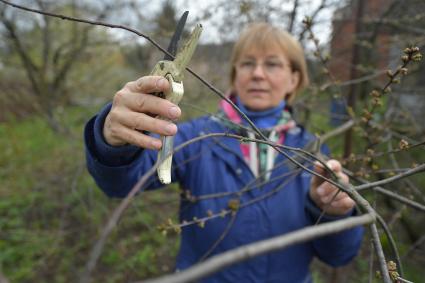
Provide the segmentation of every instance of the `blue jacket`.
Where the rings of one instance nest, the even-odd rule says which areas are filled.
[[[198,262],[225,232],[225,236],[209,255],[215,255],[233,248],[293,231],[314,224],[321,212],[308,197],[311,175],[304,172],[293,173],[295,169],[279,154],[276,160],[276,168],[265,185],[255,186],[243,193],[238,192],[255,178],[242,156],[238,140],[227,138],[209,138],[191,145],[174,154],[172,180],[180,183],[181,187],[195,197],[220,192],[232,192],[226,196],[198,201],[193,203],[182,197],[180,205],[180,221],[189,221],[196,217],[200,219],[211,213],[217,213],[229,207],[229,202],[239,202],[239,208],[234,219],[229,215],[207,221],[204,228],[194,225],[187,226],[182,229],[181,247],[177,257],[176,269],[182,270]],[[311,282],[309,266],[313,258],[317,257],[331,266],[339,266],[347,264],[356,254],[361,244],[363,228],[358,227],[340,233],[320,238],[310,242],[296,245],[234,265],[205,279],[204,282]],[[102,134],[103,124],[111,105],[103,109],[100,114],[89,121],[85,129],[85,138],[88,169],[101,189],[110,197],[124,197],[141,176],[152,167],[156,160],[157,152],[152,150],[142,150],[134,146],[112,147],[105,143]],[[229,132],[219,121],[211,117],[202,117],[179,125],[174,146],[203,134]],[[294,147],[303,147],[314,137],[299,127],[287,132],[284,144]],[[145,189],[157,188],[161,186],[155,175]],[[325,216],[321,222],[331,221],[338,218]]]

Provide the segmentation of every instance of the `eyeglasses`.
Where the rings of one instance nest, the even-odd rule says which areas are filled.
[[[256,60],[250,59],[244,59],[242,60],[236,64],[236,68],[238,72],[245,73],[252,73],[255,69],[256,71],[257,66],[261,66],[262,70],[269,74],[275,74],[280,72],[284,70],[286,65],[282,60],[278,59],[266,59],[265,61],[261,61],[257,62]]]

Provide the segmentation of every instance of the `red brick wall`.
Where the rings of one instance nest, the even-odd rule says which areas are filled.
[[[353,3],[337,11],[332,22],[333,30],[333,36],[330,44],[331,52],[331,59],[329,63],[329,69],[332,75],[338,80],[345,81],[350,79],[350,70],[352,62],[352,55],[355,36],[355,20],[357,8],[357,1],[352,1]],[[376,45],[371,52],[377,69],[384,69],[388,67],[389,54],[389,48],[391,41],[390,35],[384,31],[380,31],[376,40]],[[364,0],[364,14],[363,21],[367,22],[379,19],[380,15],[388,8],[392,0]],[[366,28],[364,36],[366,37],[370,36],[371,31]],[[371,42],[362,42],[366,45]],[[361,48],[368,48],[367,46]]]

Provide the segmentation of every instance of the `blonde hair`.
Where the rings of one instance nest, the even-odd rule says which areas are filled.
[[[242,33],[236,42],[233,48],[231,60],[230,82],[233,85],[236,75],[236,64],[240,58],[246,51],[254,49],[266,50],[271,47],[276,46],[280,48],[289,61],[293,72],[299,72],[299,81],[294,93],[289,94],[285,99],[288,103],[292,102],[298,92],[308,85],[309,81],[307,70],[306,62],[303,50],[299,42],[291,35],[287,32],[271,25],[267,23],[252,23]]]

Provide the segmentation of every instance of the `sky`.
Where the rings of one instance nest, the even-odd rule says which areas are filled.
[[[187,26],[193,26],[197,23],[196,19],[202,17],[204,11],[212,6],[216,5],[217,0],[205,0],[201,1],[197,0],[176,0],[172,1],[177,9],[177,14],[180,15],[187,10],[189,11],[189,16]],[[200,22],[204,28],[200,41],[204,43],[215,43],[220,42],[222,38],[215,23],[220,22],[224,14],[216,13],[208,20],[200,20]],[[317,18],[318,22],[314,27],[315,36],[319,38],[320,42],[327,42],[331,33],[331,19],[334,8],[329,8],[327,9],[323,9]],[[302,29],[302,19],[307,15],[311,15],[323,0],[300,0],[300,3],[304,3],[299,10],[295,28]],[[140,15],[149,17],[158,13],[161,7],[162,1],[161,0],[151,1],[139,0],[143,10],[140,10]],[[283,2],[281,9],[286,11],[290,11],[293,5],[292,0],[285,1],[279,0],[268,0],[267,3],[278,3]],[[117,35],[128,36],[128,32],[115,30],[111,32]],[[341,3],[341,0],[328,0],[327,2]],[[146,41],[142,39],[139,39],[142,44]],[[310,49],[312,47],[307,44],[306,48]]]
[[[199,1],[195,0],[176,0],[176,6],[179,10],[180,14],[184,12],[184,10],[189,10],[189,23],[191,18],[195,18],[199,16],[203,10],[207,9],[211,4],[218,1],[210,0]],[[323,9],[319,15],[318,20],[321,22],[315,28],[315,34],[322,42],[326,42],[329,38],[331,30],[331,20],[334,9],[330,8],[328,9]],[[201,40],[205,42],[216,42],[220,37],[218,32],[214,25],[214,21],[219,21],[222,15],[218,14],[210,20],[203,22],[204,30],[204,34]],[[300,0],[301,3],[303,2],[309,5],[301,5],[296,22],[296,27],[302,28],[302,24],[301,22],[304,16],[312,14],[322,1],[323,0]],[[293,1],[288,1],[282,4],[281,9],[289,12],[293,7]],[[278,3],[283,1],[279,0],[264,0],[264,2],[273,4],[273,2]],[[326,1],[329,2],[335,2],[334,0]]]

